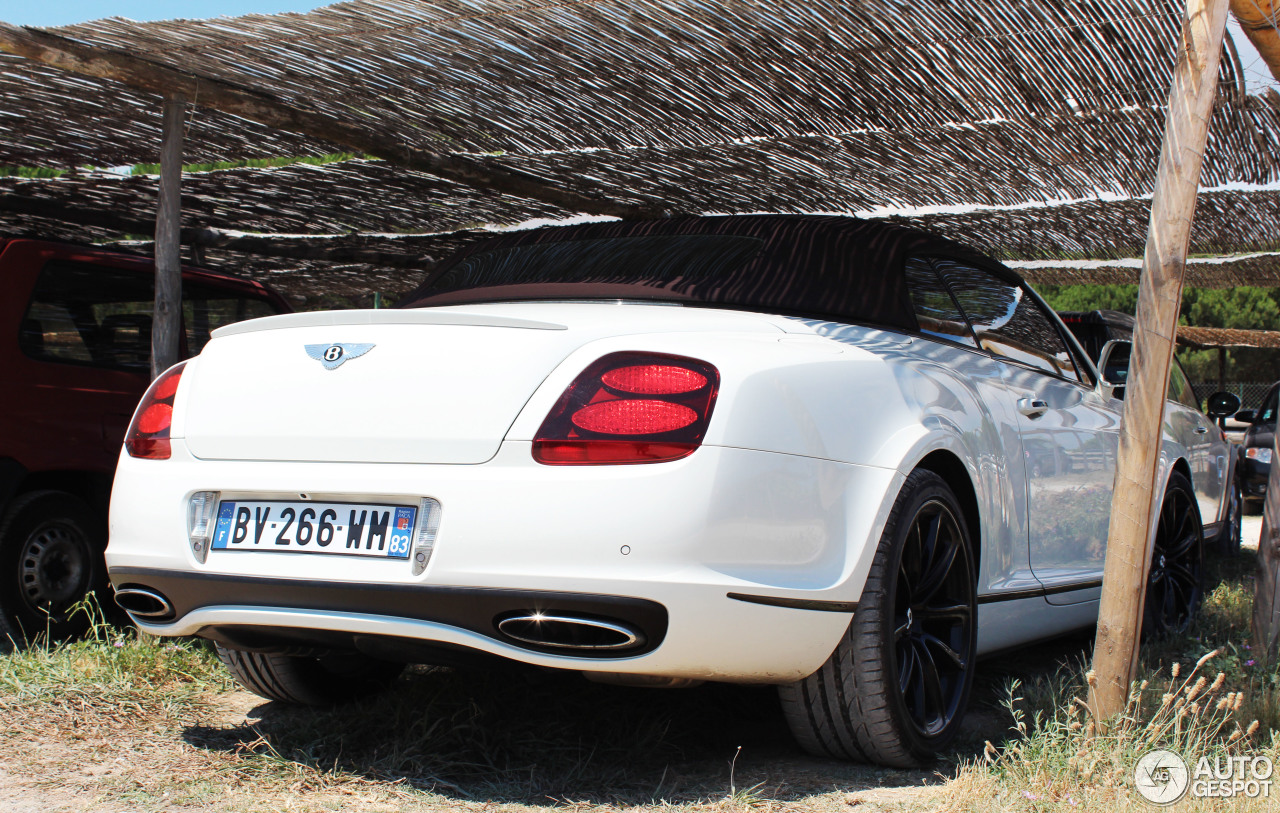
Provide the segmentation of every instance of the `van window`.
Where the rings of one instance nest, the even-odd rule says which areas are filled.
[[[19,347],[29,357],[40,360],[83,364],[98,367],[149,372],[153,301],[152,282],[149,276],[96,265],[50,262],[41,272],[20,329]]]
[[[154,278],[149,274],[85,263],[52,261],[42,269],[20,327],[19,348],[32,359],[138,372],[149,374],[154,303]],[[227,323],[275,314],[276,308],[266,300],[243,296],[212,286],[183,282],[184,356],[198,353],[208,341],[210,332]]]

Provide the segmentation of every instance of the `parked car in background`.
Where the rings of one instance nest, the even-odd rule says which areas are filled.
[[[796,739],[812,753],[905,766],[927,760],[960,730],[979,657],[1096,623],[1122,406],[1082,348],[1037,295],[1013,271],[954,242],[883,223],[816,216],[732,216],[586,224],[509,233],[478,243],[430,274],[400,310],[293,314],[222,327],[199,356],[159,377],[138,408],[117,473],[107,560],[118,601],[148,633],[209,638],[238,682],[269,700],[316,704],[348,700],[389,685],[405,664],[496,657],[633,685],[681,686],[704,680],[775,684]],[[1162,502],[1143,626],[1151,634],[1186,628],[1202,594],[1203,528],[1217,534],[1226,516],[1225,441],[1209,432],[1189,446],[1166,431],[1158,487]]]
[[[1210,533],[1210,548],[1225,555],[1239,551],[1243,505],[1242,479],[1237,475],[1237,454],[1233,451],[1224,428],[1201,411],[1199,398],[1180,363],[1174,358],[1171,364],[1164,429],[1192,452],[1193,467],[1206,471],[1206,477],[1229,483],[1227,514],[1216,531]],[[1113,384],[1115,397],[1123,399],[1129,368],[1131,341],[1136,319],[1131,315],[1111,310],[1098,310],[1089,312],[1067,312],[1058,314],[1099,366],[1103,379]],[[1216,393],[1213,398],[1225,399],[1217,416],[1234,414],[1239,405],[1239,398],[1228,393]],[[1202,499],[1201,511],[1206,510]]]
[[[1063,322],[1081,344],[1095,363],[1101,358],[1103,350],[1109,341],[1131,339],[1136,323],[1134,316],[1116,310],[1092,310],[1094,311],[1064,312],[1058,313]]]
[[[0,281],[6,292],[0,303],[0,476],[0,636],[29,637],[45,632],[57,638],[82,630],[89,618],[71,609],[89,593],[108,586],[102,555],[107,539],[107,507],[114,470],[129,419],[149,382],[154,273],[151,260],[102,250],[23,239],[0,239]],[[214,329],[241,319],[289,311],[282,297],[258,284],[196,269],[183,269],[182,357],[199,353]],[[114,607],[107,592],[104,606]]]
[[[1280,381],[1270,387],[1263,397],[1261,406],[1257,411],[1247,410],[1237,414],[1237,419],[1248,422],[1241,447],[1240,472],[1244,498],[1250,505],[1250,510],[1261,510],[1261,504],[1265,499],[1273,452],[1277,418],[1277,405],[1280,392]]]

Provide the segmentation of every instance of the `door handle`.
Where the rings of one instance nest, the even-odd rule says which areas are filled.
[[[1200,435],[1207,434],[1209,430],[1207,427],[1201,426],[1197,426],[1194,430],[1194,434]]]
[[[1038,418],[1047,412],[1049,407],[1046,401],[1033,397],[1025,397],[1018,400],[1017,405],[1018,411],[1023,415],[1029,418]]]

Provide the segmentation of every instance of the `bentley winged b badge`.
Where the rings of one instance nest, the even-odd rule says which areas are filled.
[[[325,369],[332,370],[340,366],[348,360],[364,355],[376,345],[372,343],[334,343],[329,345],[321,344],[312,344],[303,346],[310,357],[321,362]]]

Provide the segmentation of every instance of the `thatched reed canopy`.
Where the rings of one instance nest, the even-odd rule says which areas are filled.
[[[393,296],[411,289],[425,270],[463,245],[488,233],[476,227],[497,221],[500,212],[522,220],[563,216],[562,210],[529,200],[515,201],[475,192],[461,205],[459,186],[426,174],[399,169],[385,162],[353,160],[318,166],[302,164],[272,169],[236,169],[187,174],[183,184],[184,244],[200,248],[199,257],[206,265],[284,286],[301,295],[315,297],[326,291],[349,297],[376,290]],[[1090,201],[1047,207],[978,210],[948,214],[894,215],[887,219],[969,243],[1011,264],[1031,281],[1049,284],[1138,282],[1149,198],[1114,201]],[[96,173],[50,179],[0,178],[0,233],[86,242],[112,242],[129,251],[148,251],[151,244],[134,240],[118,243],[120,235],[148,235],[152,228],[148,215],[157,194],[158,176]],[[1268,192],[1208,192],[1201,194],[1191,245],[1188,284],[1201,287],[1280,286],[1280,191]],[[243,232],[245,222],[266,234]]]
[[[1178,342],[1191,347],[1204,348],[1226,348],[1230,347],[1249,348],[1280,349],[1280,332],[1274,331],[1178,326]]]
[[[384,160],[191,174],[184,179],[184,241],[205,248],[210,263],[276,279],[292,268],[291,286],[354,285],[365,274],[386,293],[409,288],[424,264],[471,235],[457,230],[590,213],[658,216],[670,212],[858,212],[884,215],[908,209],[908,221],[976,245],[1006,260],[1062,262],[1023,269],[1033,280],[1133,281],[1137,271],[1120,262],[1083,267],[1073,261],[1138,257],[1141,250],[1183,4],[1174,0],[1028,0],[1022,3],[870,0],[738,0],[713,5],[686,0],[565,0],[549,4],[501,0],[355,0],[306,13],[141,24],[116,18],[46,31],[0,26],[1,62],[0,166],[107,166],[156,160],[162,92],[182,91],[194,102],[186,132],[186,162],[354,151]],[[1202,198],[1192,252],[1255,257],[1193,266],[1190,284],[1229,285],[1244,277],[1280,281],[1280,98],[1244,94],[1238,58],[1225,57],[1202,183],[1222,189]],[[88,177],[0,182],[0,229],[99,240],[142,234],[153,209],[155,179]],[[285,238],[231,238],[208,230],[310,235],[312,247],[292,256]]]

